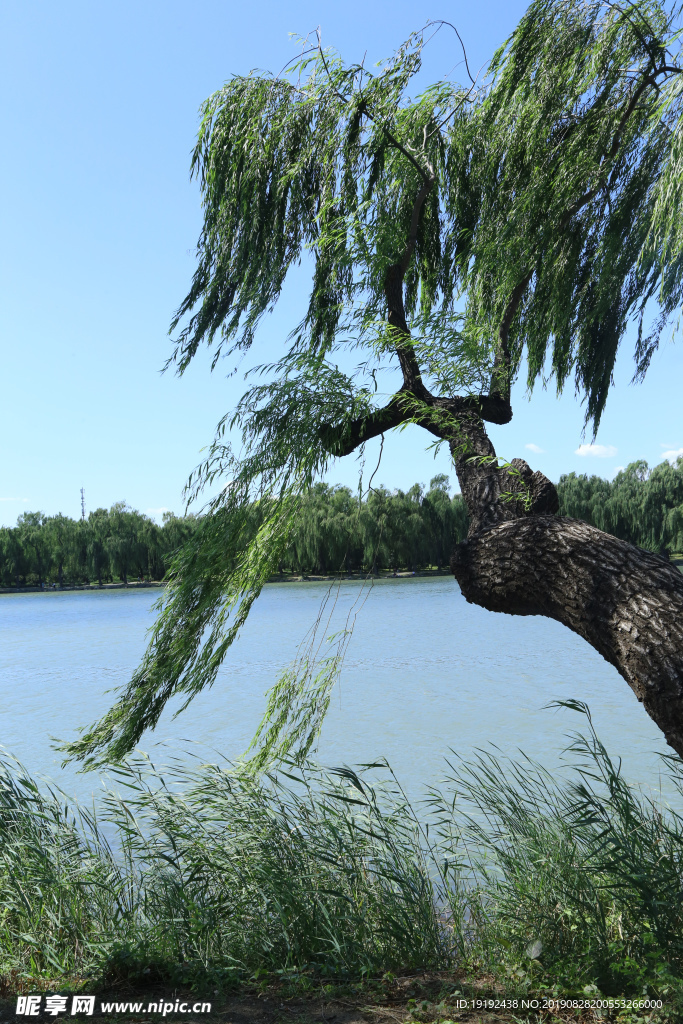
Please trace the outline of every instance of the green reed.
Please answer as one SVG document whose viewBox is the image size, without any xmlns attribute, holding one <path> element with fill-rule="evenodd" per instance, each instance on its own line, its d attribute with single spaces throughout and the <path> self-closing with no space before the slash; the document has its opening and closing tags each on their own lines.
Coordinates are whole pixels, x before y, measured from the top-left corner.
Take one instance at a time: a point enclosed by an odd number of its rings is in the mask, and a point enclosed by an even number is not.
<svg viewBox="0 0 683 1024">
<path fill-rule="evenodd" d="M 257 972 L 308 971 L 337 976 L 447 964 L 448 945 L 435 904 L 433 884 L 413 813 L 400 794 L 371 786 L 350 770 L 324 771 L 312 765 L 260 776 L 208 764 L 191 771 L 186 765 L 161 773 L 140 757 L 114 773 L 123 795 L 110 790 L 102 800 L 101 818 L 65 807 L 55 793 L 41 794 L 29 777 L 5 760 L 0 781 L 5 816 L 0 837 L 0 969 L 44 977 L 133 975 L 151 971 L 169 978 L 213 977 L 237 980 Z M 113 828 L 120 842 L 116 855 L 102 836 Z"/>
<path fill-rule="evenodd" d="M 525 756 L 514 762 L 492 752 L 453 764 L 449 779 L 417 815 L 386 764 L 354 770 L 290 764 L 260 775 L 239 766 L 178 763 L 161 771 L 141 755 L 116 768 L 96 814 L 72 804 L 58 790 L 41 788 L 9 757 L 0 763 L 0 973 L 32 982 L 93 983 L 146 976 L 187 984 L 230 984 L 265 975 L 350 978 L 394 972 L 456 968 L 495 976 L 506 990 L 680 996 L 683 973 L 683 817 L 628 785 L 596 735 L 588 716 L 588 734 L 573 741 L 566 771 L 552 774 Z M 683 764 L 670 757 L 665 766 L 683 798 Z"/>
<path fill-rule="evenodd" d="M 595 733 L 588 708 L 577 700 L 560 703 L 587 716 L 588 736 L 576 735 L 570 747 L 567 771 L 553 774 L 524 755 L 517 761 L 481 751 L 472 761 L 454 763 L 447 790 L 432 794 L 431 808 L 442 854 L 456 876 L 450 891 L 468 893 L 470 948 L 473 957 L 513 985 L 571 991 L 596 989 L 605 994 L 654 992 L 681 995 L 683 974 L 683 816 L 678 812 L 629 785 Z M 683 796 L 683 763 L 676 757 L 666 757 L 664 765 L 678 795 Z"/>
</svg>

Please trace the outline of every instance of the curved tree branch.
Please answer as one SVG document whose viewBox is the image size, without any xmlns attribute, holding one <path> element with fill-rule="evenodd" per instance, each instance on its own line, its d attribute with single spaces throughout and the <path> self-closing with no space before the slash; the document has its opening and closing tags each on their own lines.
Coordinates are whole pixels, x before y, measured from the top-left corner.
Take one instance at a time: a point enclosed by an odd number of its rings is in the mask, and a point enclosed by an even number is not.
<svg viewBox="0 0 683 1024">
<path fill-rule="evenodd" d="M 636 36 L 645 50 L 649 55 L 653 65 L 657 63 L 657 57 L 651 48 L 651 46 L 645 38 L 629 14 L 618 5 L 610 0 L 604 0 L 607 6 L 618 11 L 624 19 L 628 22 Z M 653 36 L 655 35 L 651 27 L 640 11 L 637 11 L 643 19 L 647 28 Z"/>
<path fill-rule="evenodd" d="M 512 369 L 508 343 L 510 326 L 533 275 L 533 269 L 526 273 L 514 289 L 507 304 L 498 332 L 498 340 L 489 391 L 489 397 L 500 399 L 510 405 L 510 396 Z"/>
<path fill-rule="evenodd" d="M 409 264 L 416 245 L 420 218 L 425 201 L 435 182 L 435 178 L 432 176 L 425 180 L 416 197 L 412 213 L 408 239 L 399 265 L 403 279 L 408 269 Z"/>
<path fill-rule="evenodd" d="M 384 123 L 377 118 L 367 106 L 364 98 L 362 98 L 362 111 L 369 119 L 378 124 L 386 136 L 391 146 L 396 149 L 410 161 L 426 182 L 433 182 L 435 177 L 433 168 L 428 165 L 428 171 L 423 167 L 413 153 L 388 129 Z M 321 42 L 320 29 L 316 29 L 318 41 L 318 50 L 329 81 L 331 81 L 331 76 Z M 348 104 L 348 99 L 334 87 L 334 94 L 343 102 Z"/>
<path fill-rule="evenodd" d="M 509 404 L 497 396 L 459 396 L 448 398 L 433 396 L 426 390 L 419 396 L 411 391 L 401 389 L 385 407 L 341 425 L 323 424 L 319 427 L 318 434 L 326 450 L 339 458 L 350 454 L 365 442 L 403 423 L 413 422 L 423 427 L 435 436 L 447 440 L 462 437 L 453 423 L 464 416 L 471 416 L 500 425 L 510 422 L 512 414 Z"/>
</svg>

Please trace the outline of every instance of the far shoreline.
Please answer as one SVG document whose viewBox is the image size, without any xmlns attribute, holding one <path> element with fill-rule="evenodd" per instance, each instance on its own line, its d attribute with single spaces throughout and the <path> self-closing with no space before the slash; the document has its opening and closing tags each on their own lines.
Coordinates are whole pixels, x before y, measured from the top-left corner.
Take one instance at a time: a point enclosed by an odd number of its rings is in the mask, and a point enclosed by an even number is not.
<svg viewBox="0 0 683 1024">
<path fill-rule="evenodd" d="M 265 585 L 275 584 L 368 581 L 376 582 L 385 580 L 452 576 L 450 569 L 429 568 L 414 571 L 402 570 L 398 571 L 382 570 L 376 573 L 352 572 L 329 574 L 317 574 L 285 573 L 272 575 L 267 581 Z M 35 586 L 0 588 L 0 596 L 33 593 L 53 594 L 80 591 L 129 590 L 154 588 L 163 589 L 167 584 L 163 581 L 142 581 L 136 580 L 126 584 L 121 582 L 100 584 L 79 584 L 60 587 L 49 585 L 42 588 Z M 683 558 L 671 558 L 671 564 L 677 566 L 683 573 Z"/>
<path fill-rule="evenodd" d="M 275 574 L 268 579 L 265 584 L 338 582 L 357 581 L 373 581 L 427 577 L 453 576 L 449 569 L 432 568 L 412 571 L 404 570 L 397 571 L 385 570 L 376 573 L 350 572 L 330 574 L 311 574 L 289 573 Z M 0 596 L 5 595 L 33 593 L 53 594 L 80 591 L 129 590 L 154 588 L 161 589 L 167 585 L 164 581 L 138 581 L 126 583 L 82 584 L 68 585 L 63 587 L 48 585 L 42 588 L 37 586 L 27 586 L 0 588 Z"/>
</svg>

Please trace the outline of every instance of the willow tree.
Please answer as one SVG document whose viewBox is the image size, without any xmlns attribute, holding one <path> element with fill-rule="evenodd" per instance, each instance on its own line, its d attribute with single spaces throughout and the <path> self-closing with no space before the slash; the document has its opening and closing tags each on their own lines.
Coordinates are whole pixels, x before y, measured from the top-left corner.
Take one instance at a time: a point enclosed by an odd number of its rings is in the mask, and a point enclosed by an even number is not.
<svg viewBox="0 0 683 1024">
<path fill-rule="evenodd" d="M 553 617 L 580 635 L 615 666 L 676 750 L 683 755 L 683 575 L 659 558 L 576 520 L 560 517 L 555 486 L 521 459 L 500 460 L 488 436 L 487 423 L 507 424 L 512 418 L 511 384 L 526 365 L 529 386 L 552 375 L 559 391 L 571 380 L 585 401 L 587 427 L 596 430 L 608 396 L 617 349 L 632 324 L 636 379 L 645 374 L 662 332 L 680 307 L 682 291 L 683 87 L 677 32 L 679 12 L 653 0 L 535 0 L 506 44 L 494 55 L 484 80 L 472 81 L 465 58 L 463 84 L 443 79 L 412 99 L 411 82 L 421 67 L 426 33 L 417 33 L 383 66 L 346 65 L 336 53 L 312 45 L 288 74 L 235 76 L 205 103 L 192 165 L 202 189 L 204 216 L 193 283 L 172 324 L 176 344 L 171 362 L 182 374 L 202 344 L 213 346 L 214 360 L 249 349 L 262 319 L 277 304 L 290 269 L 302 263 L 312 276 L 306 312 L 283 345 L 282 353 L 222 423 L 206 463 L 191 477 L 190 494 L 221 477 L 230 480 L 173 566 L 172 579 L 146 657 L 112 710 L 69 750 L 81 758 L 120 757 L 153 725 L 171 694 L 191 696 L 215 679 L 216 671 L 289 538 L 301 494 L 331 465 L 386 432 L 412 422 L 450 449 L 471 522 L 468 539 L 452 551 L 451 568 L 467 600 L 497 612 Z M 225 552 L 240 550 L 253 501 L 262 503 L 261 527 L 235 563 Z M 270 710 L 285 728 L 292 708 L 276 700 Z M 397 384 L 381 394 L 381 368 L 397 373 Z M 228 427 L 241 438 L 239 456 L 228 445 Z"/>
</svg>

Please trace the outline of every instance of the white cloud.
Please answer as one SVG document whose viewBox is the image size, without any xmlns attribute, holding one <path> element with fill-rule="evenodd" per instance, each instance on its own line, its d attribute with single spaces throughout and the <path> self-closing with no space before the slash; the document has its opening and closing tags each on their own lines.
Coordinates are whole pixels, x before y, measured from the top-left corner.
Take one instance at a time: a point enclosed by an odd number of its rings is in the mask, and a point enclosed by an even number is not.
<svg viewBox="0 0 683 1024">
<path fill-rule="evenodd" d="M 591 456 L 603 458 L 608 458 L 616 456 L 617 452 L 617 448 L 611 445 L 589 444 L 590 445 L 582 444 L 575 450 L 575 454 L 582 456 Z"/>
<path fill-rule="evenodd" d="M 622 472 L 625 468 L 624 466 L 618 466 L 612 471 L 611 478 L 612 480 L 618 473 Z"/>
<path fill-rule="evenodd" d="M 531 451 L 536 454 L 542 454 L 546 451 L 534 443 L 529 443 L 525 445 L 525 448 Z"/>
<path fill-rule="evenodd" d="M 146 515 L 161 515 L 165 512 L 172 511 L 166 507 L 160 507 L 158 508 L 146 508 Z"/>
<path fill-rule="evenodd" d="M 676 461 L 678 457 L 683 456 L 683 447 L 669 450 L 663 452 L 662 455 L 663 458 L 668 460 L 672 464 Z"/>
</svg>

